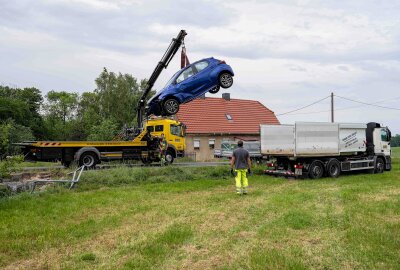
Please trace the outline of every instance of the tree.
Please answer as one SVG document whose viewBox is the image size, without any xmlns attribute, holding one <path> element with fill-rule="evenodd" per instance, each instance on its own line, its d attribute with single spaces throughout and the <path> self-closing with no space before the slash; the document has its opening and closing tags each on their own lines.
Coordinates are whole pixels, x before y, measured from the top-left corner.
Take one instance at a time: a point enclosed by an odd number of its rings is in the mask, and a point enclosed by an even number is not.
<svg viewBox="0 0 400 270">
<path fill-rule="evenodd" d="M 73 120 L 76 114 L 76 110 L 78 105 L 78 93 L 69 93 L 64 91 L 58 92 L 54 91 L 50 91 L 46 96 L 47 102 L 44 107 L 46 112 L 46 124 L 48 129 L 52 134 L 52 139 L 60 139 L 65 140 L 69 138 L 70 123 L 67 121 Z"/>
<path fill-rule="evenodd" d="M 147 81 L 143 80 L 138 83 L 137 79 L 129 74 L 125 74 L 109 72 L 105 67 L 103 71 L 95 81 L 97 87 L 94 92 L 98 95 L 100 108 L 99 109 L 100 116 L 104 119 L 112 119 L 118 126 L 120 129 L 125 123 L 131 126 L 135 123 L 138 100 L 141 96 Z M 149 97 L 155 93 L 154 91 L 149 94 Z"/>
<path fill-rule="evenodd" d="M 25 88 L 21 89 L 17 88 L 12 88 L 5 86 L 0 86 L 0 119 L 2 120 L 13 119 L 15 123 L 21 125 L 29 127 L 37 138 L 42 138 L 45 133 L 43 119 L 40 113 L 40 109 L 43 101 L 40 90 L 33 88 Z"/>
<path fill-rule="evenodd" d="M 400 147 L 400 135 L 398 134 L 394 136 L 393 136 L 391 140 L 391 146 L 394 147 Z"/>
<path fill-rule="evenodd" d="M 14 120 L 10 119 L 0 123 L 0 158 L 3 158 L 8 155 L 13 155 L 19 153 L 19 147 L 11 144 L 15 143 L 35 139 L 30 128 L 17 124 Z"/>
<path fill-rule="evenodd" d="M 87 139 L 89 140 L 96 141 L 105 141 L 112 140 L 114 137 L 118 132 L 118 130 L 117 123 L 109 119 L 107 119 L 103 121 L 102 120 L 101 124 L 91 127 L 90 133 Z"/>
</svg>

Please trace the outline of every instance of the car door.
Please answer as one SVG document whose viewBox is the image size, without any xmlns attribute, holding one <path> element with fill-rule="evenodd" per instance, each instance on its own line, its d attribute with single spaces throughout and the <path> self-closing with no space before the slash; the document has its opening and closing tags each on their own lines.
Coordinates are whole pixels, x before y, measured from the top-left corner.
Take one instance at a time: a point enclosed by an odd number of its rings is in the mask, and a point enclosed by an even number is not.
<svg viewBox="0 0 400 270">
<path fill-rule="evenodd" d="M 194 92 L 196 96 L 200 96 L 206 92 L 213 86 L 209 75 L 210 63 L 206 60 L 204 60 L 193 64 L 194 69 L 196 73 L 196 75 L 195 73 L 196 79 L 193 83 Z"/>
<path fill-rule="evenodd" d="M 195 72 L 192 66 L 190 66 L 184 70 L 177 78 L 175 84 L 176 82 L 176 87 L 178 91 L 179 92 L 177 94 L 181 97 L 183 101 L 181 102 L 184 102 L 192 98 L 194 94 L 193 91 L 193 83 L 196 79 Z"/>
</svg>

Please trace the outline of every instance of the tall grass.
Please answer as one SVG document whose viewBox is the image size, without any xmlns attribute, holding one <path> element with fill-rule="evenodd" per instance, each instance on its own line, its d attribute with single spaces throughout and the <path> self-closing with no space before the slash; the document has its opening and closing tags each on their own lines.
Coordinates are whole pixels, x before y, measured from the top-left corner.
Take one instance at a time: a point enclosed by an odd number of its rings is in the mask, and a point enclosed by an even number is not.
<svg viewBox="0 0 400 270">
<path fill-rule="evenodd" d="M 382 174 L 346 174 L 336 179 L 326 178 L 318 180 L 290 180 L 254 174 L 250 179 L 250 194 L 246 196 L 236 196 L 233 178 L 229 174 L 229 167 L 185 168 L 119 168 L 111 170 L 85 172 L 77 189 L 71 190 L 60 189 L 53 192 L 40 192 L 33 194 L 24 194 L 0 200 L 0 268 L 21 269 L 203 269 L 400 269 L 400 149 L 393 149 L 393 170 Z"/>
</svg>

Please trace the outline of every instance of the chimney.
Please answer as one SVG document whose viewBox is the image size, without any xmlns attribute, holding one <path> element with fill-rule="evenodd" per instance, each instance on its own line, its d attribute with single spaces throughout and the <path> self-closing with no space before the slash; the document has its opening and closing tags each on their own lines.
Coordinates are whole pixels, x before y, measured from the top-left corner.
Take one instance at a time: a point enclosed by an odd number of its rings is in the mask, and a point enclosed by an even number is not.
<svg viewBox="0 0 400 270">
<path fill-rule="evenodd" d="M 226 101 L 230 101 L 230 93 L 223 93 L 222 96 L 222 98 L 226 100 Z"/>
</svg>

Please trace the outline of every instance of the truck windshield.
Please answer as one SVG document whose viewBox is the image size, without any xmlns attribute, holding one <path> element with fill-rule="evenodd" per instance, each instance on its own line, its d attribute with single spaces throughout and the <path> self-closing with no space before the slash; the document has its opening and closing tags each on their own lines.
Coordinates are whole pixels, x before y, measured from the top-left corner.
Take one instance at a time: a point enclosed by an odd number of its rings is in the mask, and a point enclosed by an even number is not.
<svg viewBox="0 0 400 270">
<path fill-rule="evenodd" d="M 381 140 L 384 141 L 390 141 L 390 138 L 389 133 L 387 129 L 382 129 L 381 132 Z"/>
<path fill-rule="evenodd" d="M 172 124 L 170 126 L 170 133 L 173 135 L 183 137 L 183 134 L 182 129 L 180 125 L 176 125 Z"/>
</svg>

